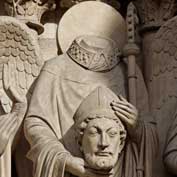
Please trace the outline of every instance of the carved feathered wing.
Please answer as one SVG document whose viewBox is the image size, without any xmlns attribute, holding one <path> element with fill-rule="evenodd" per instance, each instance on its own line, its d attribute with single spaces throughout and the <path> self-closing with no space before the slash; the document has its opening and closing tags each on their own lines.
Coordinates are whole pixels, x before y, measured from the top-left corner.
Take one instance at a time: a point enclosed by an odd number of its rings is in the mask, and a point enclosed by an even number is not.
<svg viewBox="0 0 177 177">
<path fill-rule="evenodd" d="M 27 26 L 16 19 L 12 17 L 2 16 L 0 18 L 0 100 L 3 108 L 6 113 L 9 113 L 11 110 L 13 102 L 8 94 L 8 88 L 11 86 L 15 88 L 21 95 L 26 96 L 35 80 L 39 74 L 42 66 L 43 66 L 43 61 L 40 54 L 40 49 L 37 41 L 34 35 L 31 30 Z"/>
<path fill-rule="evenodd" d="M 151 69 L 153 69 L 149 72 L 150 76 L 150 87 L 151 97 L 153 100 L 151 101 L 152 105 L 151 105 L 153 110 L 157 109 L 156 110 L 161 108 L 169 99 L 173 97 L 177 97 L 177 17 L 175 17 L 165 23 L 159 30 L 156 35 L 152 45 L 153 57 Z"/>
</svg>

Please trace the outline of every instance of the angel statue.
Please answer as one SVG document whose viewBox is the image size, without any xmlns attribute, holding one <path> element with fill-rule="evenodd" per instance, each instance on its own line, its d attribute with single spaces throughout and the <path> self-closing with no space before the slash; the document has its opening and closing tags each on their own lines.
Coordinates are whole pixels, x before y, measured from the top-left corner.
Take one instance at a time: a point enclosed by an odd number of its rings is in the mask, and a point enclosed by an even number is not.
<svg viewBox="0 0 177 177">
<path fill-rule="evenodd" d="M 134 140 L 131 147 L 127 149 L 130 153 L 126 152 L 125 164 L 127 169 L 132 165 L 132 172 L 126 170 L 125 177 L 133 176 L 150 177 L 152 176 L 153 159 L 158 145 L 156 130 L 156 124 L 153 118 L 149 113 L 147 94 L 145 85 L 140 71 L 136 65 L 136 96 L 137 102 L 136 107 L 124 99 L 128 99 L 128 90 L 127 68 L 127 64 L 122 58 L 122 50 L 126 42 L 126 25 L 125 21 L 119 13 L 113 8 L 105 3 L 93 1 L 86 1 L 78 4 L 69 9 L 64 15 L 59 23 L 58 32 L 59 41 L 63 54 L 46 62 L 42 69 L 39 77 L 36 83 L 25 120 L 24 124 L 25 136 L 30 144 L 30 150 L 26 156 L 33 162 L 34 168 L 34 177 L 65 177 L 65 173 L 71 175 L 82 177 L 99 177 L 104 175 L 96 174 L 85 166 L 85 161 L 76 145 L 74 127 L 74 116 L 79 106 L 86 98 L 90 94 L 97 88 L 103 86 L 108 88 L 117 95 L 123 95 L 112 105 L 116 113 L 126 125 L 129 136 Z M 140 148 L 137 148 L 135 142 L 140 138 L 134 137 L 135 130 L 139 129 L 135 126 L 138 119 L 146 122 L 146 126 L 142 126 L 141 135 L 142 135 Z M 91 103 L 86 105 L 85 111 L 89 110 Z M 98 96 L 105 98 L 108 95 L 104 94 Z M 100 111 L 103 115 L 106 111 Z M 121 173 L 121 169 L 117 170 Z M 89 12 L 92 8 L 92 13 Z M 128 121 L 127 117 L 131 118 Z"/>
<path fill-rule="evenodd" d="M 152 63 L 151 70 L 149 70 L 149 87 L 151 98 L 150 103 L 151 107 L 151 111 L 155 115 L 157 122 L 159 134 L 161 135 L 159 138 L 161 147 L 160 148 L 160 157 L 158 165 L 162 166 L 163 161 L 168 170 L 169 171 L 177 174 L 176 161 L 176 121 L 177 97 L 177 84 L 176 80 L 177 76 L 177 39 L 177 34 L 176 30 L 177 24 L 177 17 L 173 17 L 173 18 L 169 20 L 158 30 L 152 43 L 153 43 L 152 48 L 149 50 L 152 51 Z M 164 171 L 159 169 L 159 175 L 164 177 Z"/>
<path fill-rule="evenodd" d="M 35 79 L 38 75 L 43 64 L 40 53 L 39 47 L 35 37 L 33 35 L 32 31 L 24 24 L 12 17 L 2 16 L 0 18 L 0 100 L 1 104 L 0 127 L 0 177 L 20 177 L 24 176 L 26 177 L 31 176 L 30 161 L 27 161 L 25 156 L 28 148 L 28 144 L 23 137 L 23 120 L 25 116 L 27 108 L 28 100 L 30 97 L 32 89 L 32 85 Z M 15 164 L 11 167 L 11 164 Z M 12 163 L 12 158 L 14 160 Z"/>
</svg>

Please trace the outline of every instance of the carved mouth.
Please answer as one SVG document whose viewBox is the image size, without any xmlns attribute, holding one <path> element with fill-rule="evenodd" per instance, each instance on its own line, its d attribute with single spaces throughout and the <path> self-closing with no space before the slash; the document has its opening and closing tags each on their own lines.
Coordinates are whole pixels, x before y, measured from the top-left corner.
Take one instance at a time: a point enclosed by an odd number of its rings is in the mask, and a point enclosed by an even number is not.
<svg viewBox="0 0 177 177">
<path fill-rule="evenodd" d="M 96 152 L 95 154 L 98 156 L 107 157 L 113 154 L 110 152 Z"/>
</svg>

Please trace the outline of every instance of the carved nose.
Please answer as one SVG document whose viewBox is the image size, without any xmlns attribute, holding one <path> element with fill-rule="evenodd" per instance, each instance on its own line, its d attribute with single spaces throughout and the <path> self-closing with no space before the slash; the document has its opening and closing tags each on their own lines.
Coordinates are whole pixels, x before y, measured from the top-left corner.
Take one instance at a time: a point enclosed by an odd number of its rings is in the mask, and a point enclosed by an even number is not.
<svg viewBox="0 0 177 177">
<path fill-rule="evenodd" d="M 104 149 L 109 146 L 109 143 L 108 136 L 104 133 L 103 132 L 100 138 L 100 141 L 99 146 L 103 149 Z"/>
</svg>

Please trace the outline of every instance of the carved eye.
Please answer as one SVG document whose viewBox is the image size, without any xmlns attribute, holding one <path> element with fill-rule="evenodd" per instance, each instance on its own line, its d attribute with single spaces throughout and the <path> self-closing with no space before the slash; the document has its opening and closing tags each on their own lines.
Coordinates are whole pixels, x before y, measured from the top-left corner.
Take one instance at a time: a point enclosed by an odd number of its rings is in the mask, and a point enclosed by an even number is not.
<svg viewBox="0 0 177 177">
<path fill-rule="evenodd" d="M 90 135 L 94 135 L 98 134 L 98 131 L 95 127 L 91 127 L 88 131 L 89 136 Z"/>
<path fill-rule="evenodd" d="M 107 132 L 110 137 L 113 137 L 117 135 L 118 133 L 117 129 L 113 128 L 111 129 Z"/>
</svg>

